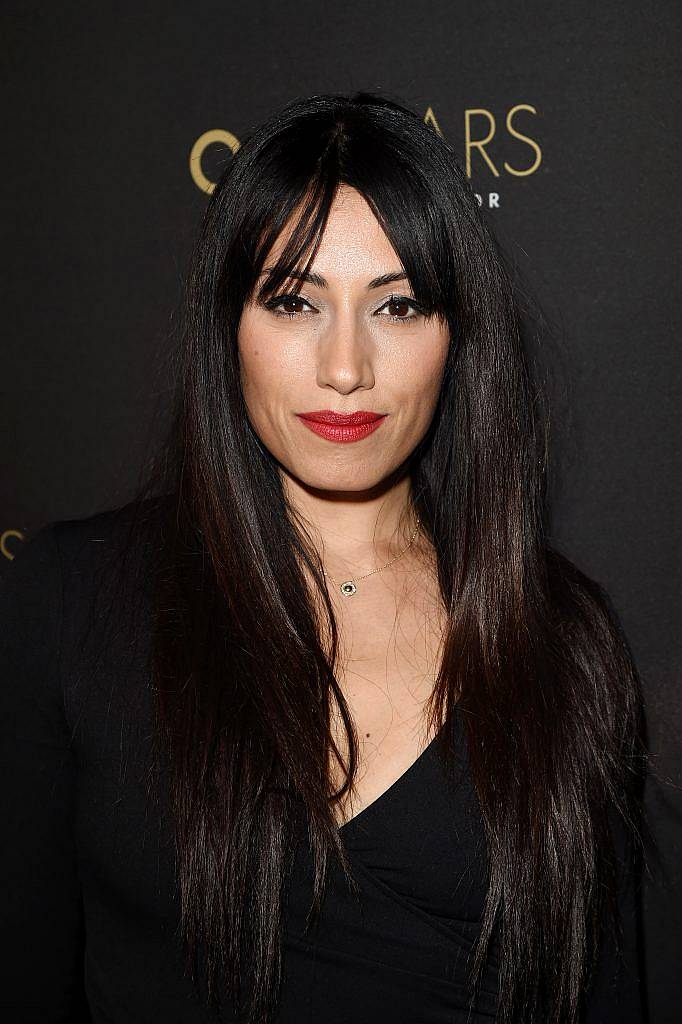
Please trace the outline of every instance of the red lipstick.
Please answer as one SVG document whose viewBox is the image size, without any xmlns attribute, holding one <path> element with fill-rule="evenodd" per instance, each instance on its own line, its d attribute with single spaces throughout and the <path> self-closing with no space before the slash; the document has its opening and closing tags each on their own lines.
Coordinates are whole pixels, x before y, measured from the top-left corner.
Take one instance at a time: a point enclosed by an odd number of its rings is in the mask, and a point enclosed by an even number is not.
<svg viewBox="0 0 682 1024">
<path fill-rule="evenodd" d="M 374 431 L 388 415 L 365 411 L 360 411 L 350 414 L 340 414 L 328 409 L 296 414 L 306 426 L 315 433 L 329 440 L 342 443 L 360 440 Z"/>
</svg>

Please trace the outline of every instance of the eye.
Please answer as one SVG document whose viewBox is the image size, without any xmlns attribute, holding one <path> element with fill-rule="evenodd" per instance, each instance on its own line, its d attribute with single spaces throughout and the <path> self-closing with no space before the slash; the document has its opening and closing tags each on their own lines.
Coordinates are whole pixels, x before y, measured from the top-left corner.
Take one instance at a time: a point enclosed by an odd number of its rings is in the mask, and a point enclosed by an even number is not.
<svg viewBox="0 0 682 1024">
<path fill-rule="evenodd" d="M 405 316 L 393 314 L 389 314 L 387 318 L 393 321 L 403 323 L 417 320 L 423 313 L 421 306 L 415 300 L 405 296 L 392 295 L 380 309 L 383 309 L 388 306 L 399 307 L 412 307 L 416 312 L 412 315 Z"/>
<path fill-rule="evenodd" d="M 278 316 L 283 316 L 292 319 L 302 315 L 304 311 L 281 310 L 276 307 L 283 305 L 293 306 L 297 304 L 310 305 L 306 300 L 296 293 L 286 293 L 274 297 L 264 302 L 263 306 Z"/>
<path fill-rule="evenodd" d="M 273 297 L 263 302 L 263 306 L 276 315 L 292 319 L 304 316 L 315 308 L 298 293 L 285 293 Z M 377 312 L 375 315 L 379 315 L 382 309 L 389 307 L 406 309 L 404 307 L 412 308 L 415 312 L 410 315 L 390 314 L 386 315 L 382 314 L 385 318 L 400 323 L 416 321 L 424 312 L 420 304 L 410 297 L 397 295 L 392 295 Z M 277 307 L 296 306 L 300 309 L 282 309 Z M 302 310 L 301 305 L 310 307 L 309 310 Z"/>
</svg>

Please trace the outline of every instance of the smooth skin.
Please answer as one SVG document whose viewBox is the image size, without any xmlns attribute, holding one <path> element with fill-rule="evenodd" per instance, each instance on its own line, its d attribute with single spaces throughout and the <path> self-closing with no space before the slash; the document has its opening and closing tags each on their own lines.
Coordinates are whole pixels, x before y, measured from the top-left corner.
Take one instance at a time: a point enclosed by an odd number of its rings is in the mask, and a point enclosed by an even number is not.
<svg viewBox="0 0 682 1024">
<path fill-rule="evenodd" d="M 326 285 L 304 281 L 299 293 L 268 309 L 253 297 L 244 306 L 238 333 L 241 382 L 249 419 L 261 442 L 278 461 L 287 499 L 305 518 L 329 575 L 338 581 L 361 576 L 395 558 L 408 544 L 416 522 L 405 514 L 411 483 L 401 468 L 431 425 L 439 396 L 450 339 L 448 324 L 435 317 L 427 318 L 415 307 L 407 277 L 369 290 L 368 283 L 382 274 L 405 273 L 400 260 L 364 197 L 345 184 L 339 188 L 311 272 L 324 278 Z M 340 825 L 380 797 L 414 762 L 431 738 L 427 733 L 422 707 L 432 690 L 440 661 L 445 615 L 436 581 L 434 552 L 421 533 L 394 565 L 357 582 L 357 593 L 346 598 L 329 582 L 344 654 L 336 675 L 359 732 L 361 764 L 353 795 L 336 808 Z M 295 414 L 323 409 L 347 414 L 359 410 L 389 414 L 378 428 L 360 441 L 340 443 L 315 435 Z M 265 262 L 266 270 L 284 247 L 291 228 L 287 225 Z M 332 729 L 342 754 L 346 754 L 345 734 L 336 720 Z M 335 763 L 329 768 L 336 787 L 344 780 L 343 770 Z M 289 291 L 286 281 L 278 296 Z"/>
</svg>

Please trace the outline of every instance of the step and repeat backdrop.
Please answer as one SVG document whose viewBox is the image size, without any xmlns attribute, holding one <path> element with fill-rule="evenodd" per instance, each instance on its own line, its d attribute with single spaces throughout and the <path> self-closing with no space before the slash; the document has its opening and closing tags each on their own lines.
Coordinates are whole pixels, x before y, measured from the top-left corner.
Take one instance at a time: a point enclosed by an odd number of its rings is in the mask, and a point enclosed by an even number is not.
<svg viewBox="0 0 682 1024">
<path fill-rule="evenodd" d="M 643 951 L 650 1019 L 657 1024 L 679 1020 L 680 868 L 682 851 L 681 688 L 680 386 L 679 193 L 678 189 L 680 8 L 675 2 L 607 3 L 374 2 L 341 5 L 258 3 L 34 3 L 6 1 L 0 13 L 4 56 L 2 499 L 0 506 L 0 572 L 39 526 L 54 519 L 84 516 L 125 502 L 163 427 L 173 388 L 165 360 L 176 339 L 181 286 L 192 241 L 213 185 L 250 128 L 292 98 L 318 92 L 377 91 L 405 103 L 453 144 L 491 225 L 518 269 L 553 388 L 552 541 L 609 590 L 632 646 L 644 684 L 656 774 L 647 787 L 647 808 L 660 849 L 642 889 Z"/>
</svg>

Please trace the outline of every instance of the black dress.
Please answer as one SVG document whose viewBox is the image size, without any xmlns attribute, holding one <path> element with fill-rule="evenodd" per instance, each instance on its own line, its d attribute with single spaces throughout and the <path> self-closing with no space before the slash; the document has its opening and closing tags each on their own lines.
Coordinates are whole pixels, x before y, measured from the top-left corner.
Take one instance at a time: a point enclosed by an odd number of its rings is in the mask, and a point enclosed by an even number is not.
<svg viewBox="0 0 682 1024">
<path fill-rule="evenodd" d="M 0 634 L 3 821 L 6 829 L 2 849 L 4 955 L 0 959 L 0 1018 L 6 1022 L 94 1021 L 98 1024 L 174 1024 L 235 1019 L 227 1007 L 219 1017 L 197 1001 L 183 967 L 178 936 L 179 912 L 168 807 L 149 804 L 143 781 L 149 757 L 150 709 L 144 650 L 132 646 L 125 626 L 114 623 L 106 653 L 95 666 L 83 653 L 98 647 L 98 635 L 83 636 L 83 622 L 102 558 L 117 535 L 119 516 L 110 513 L 47 524 L 26 543 L 0 579 Z M 354 901 L 333 861 L 321 918 L 312 932 L 304 933 L 304 921 L 312 896 L 312 865 L 307 844 L 300 841 L 287 891 L 284 937 L 284 981 L 279 1018 L 281 1022 L 452 1024 L 494 1020 L 498 962 L 493 950 L 474 1015 L 467 1015 L 467 968 L 480 923 L 484 897 L 485 848 L 477 801 L 465 769 L 453 785 L 442 770 L 434 740 L 406 772 L 341 830 L 362 898 Z M 617 960 L 610 942 L 604 948 L 585 1020 L 591 1024 L 643 1020 L 636 962 L 634 887 L 629 862 L 624 858 L 620 901 L 625 939 L 624 960 Z M 453 741 L 463 743 L 459 724 Z"/>
</svg>

